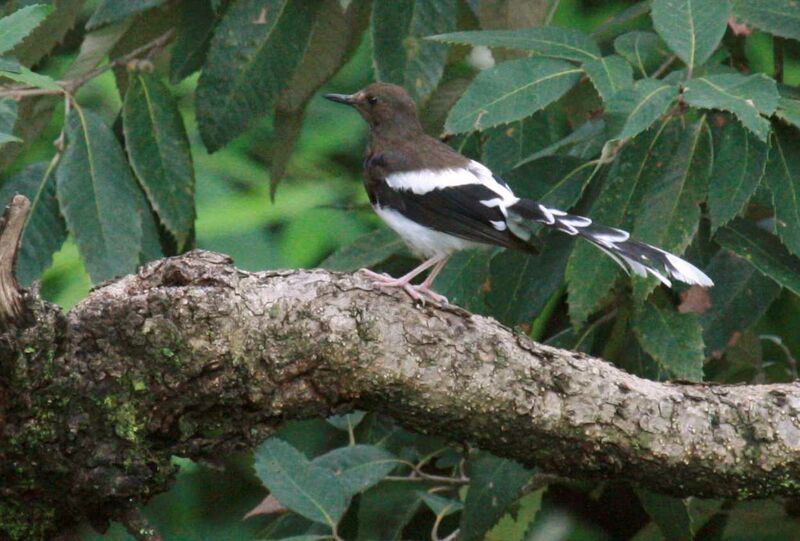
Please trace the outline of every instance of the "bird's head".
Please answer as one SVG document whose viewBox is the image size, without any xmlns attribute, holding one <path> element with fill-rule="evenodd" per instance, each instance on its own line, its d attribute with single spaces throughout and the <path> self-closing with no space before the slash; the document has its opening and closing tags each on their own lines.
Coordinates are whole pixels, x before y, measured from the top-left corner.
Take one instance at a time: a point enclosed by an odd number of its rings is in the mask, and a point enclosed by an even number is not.
<svg viewBox="0 0 800 541">
<path fill-rule="evenodd" d="M 421 130 L 414 101 L 405 89 L 396 85 L 380 82 L 376 82 L 353 94 L 325 94 L 324 97 L 332 101 L 353 106 L 369 124 L 372 129 L 389 129 L 401 132 L 412 130 Z"/>
</svg>

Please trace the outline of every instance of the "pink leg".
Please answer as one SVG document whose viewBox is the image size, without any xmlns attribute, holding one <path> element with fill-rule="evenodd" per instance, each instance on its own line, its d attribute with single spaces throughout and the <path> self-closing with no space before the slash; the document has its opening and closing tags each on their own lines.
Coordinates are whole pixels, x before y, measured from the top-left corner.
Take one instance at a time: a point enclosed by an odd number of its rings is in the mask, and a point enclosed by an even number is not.
<svg viewBox="0 0 800 541">
<path fill-rule="evenodd" d="M 376 284 L 381 287 L 398 287 L 403 289 L 413 300 L 425 303 L 426 298 L 441 303 L 446 303 L 447 299 L 443 296 L 436 293 L 430 290 L 430 286 L 447 261 L 448 256 L 435 256 L 425 261 L 420 265 L 401 277 L 397 278 L 393 278 L 385 274 L 376 273 L 368 269 L 360 269 L 368 276 L 374 279 Z M 434 268 L 424 282 L 418 286 L 412 285 L 411 280 L 432 266 L 434 266 Z"/>
<path fill-rule="evenodd" d="M 361 269 L 361 271 L 371 277 L 381 286 L 394 287 L 402 287 L 411 282 L 411 280 L 432 266 L 435 265 L 441 261 L 441 256 L 435 256 L 425 261 L 417 267 L 401 277 L 397 278 L 393 278 L 385 274 L 376 273 L 368 269 Z"/>
</svg>

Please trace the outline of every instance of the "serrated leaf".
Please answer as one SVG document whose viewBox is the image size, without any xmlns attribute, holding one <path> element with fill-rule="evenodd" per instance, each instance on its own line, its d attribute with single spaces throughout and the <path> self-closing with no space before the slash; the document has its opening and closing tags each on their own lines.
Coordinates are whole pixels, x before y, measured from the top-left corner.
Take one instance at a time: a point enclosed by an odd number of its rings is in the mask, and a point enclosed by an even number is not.
<svg viewBox="0 0 800 541">
<path fill-rule="evenodd" d="M 686 83 L 683 96 L 687 103 L 696 107 L 731 111 L 745 127 L 752 131 L 761 140 L 766 142 L 770 129 L 769 120 L 760 115 L 772 115 L 777 106 L 779 96 L 774 80 L 763 74 L 747 76 L 736 73 L 728 74 L 709 75 L 697 79 L 693 79 Z"/>
<path fill-rule="evenodd" d="M 601 55 L 600 49 L 591 37 L 576 29 L 550 26 L 509 30 L 490 30 L 457 32 L 431 36 L 427 39 L 450 43 L 455 43 L 531 51 L 537 55 L 581 62 L 599 59 Z"/>
<path fill-rule="evenodd" d="M 483 133 L 481 149 L 481 162 L 495 173 L 501 175 L 519 165 L 522 160 L 550 146 L 553 141 L 561 138 L 562 126 L 554 116 L 546 111 L 541 111 L 526 119 L 488 129 Z"/>
<path fill-rule="evenodd" d="M 773 204 L 775 215 L 775 224 L 776 232 L 790 252 L 796 255 L 800 255 L 800 141 L 796 132 L 789 129 L 776 129 L 764 177 L 773 195 Z"/>
<path fill-rule="evenodd" d="M 416 513 L 422 502 L 419 492 L 419 483 L 408 481 L 395 481 L 390 483 L 383 483 L 371 488 L 362 494 L 360 498 L 358 516 L 358 541 L 373 541 L 377 539 L 391 541 L 399 539 L 404 528 Z"/>
<path fill-rule="evenodd" d="M 632 317 L 632 328 L 641 347 L 665 370 L 672 376 L 683 380 L 699 381 L 703 379 L 704 346 L 701 327 L 697 315 L 693 313 L 681 314 L 670 308 L 664 309 L 648 301 L 637 306 Z"/>
<path fill-rule="evenodd" d="M 651 183 L 642 199 L 642 210 L 638 213 L 633 230 L 633 238 L 651 244 L 676 255 L 682 254 L 697 232 L 701 212 L 700 205 L 706 198 L 713 159 L 712 143 L 709 129 L 703 117 L 686 128 L 681 135 L 675 151 L 662 173 Z M 655 287 L 655 278 L 635 282 L 634 292 L 640 299 Z"/>
<path fill-rule="evenodd" d="M 559 60 L 539 58 L 527 58 L 508 61 L 480 73 L 451 110 L 445 126 L 446 130 L 451 133 L 458 133 L 483 129 L 525 118 L 542 109 L 559 98 L 572 88 L 581 76 L 581 70 L 569 63 Z"/>
<path fill-rule="evenodd" d="M 93 30 L 101 26 L 120 21 L 130 16 L 165 3 L 167 0 L 103 0 L 93 14 L 86 26 L 88 30 Z"/>
<path fill-rule="evenodd" d="M 236 0 L 228 8 L 216 30 L 210 45 L 206 62 L 197 87 L 196 100 L 197 117 L 202 138 L 207 149 L 213 152 L 244 131 L 251 123 L 269 110 L 276 95 L 286 87 L 292 74 L 302 59 L 307 46 L 319 3 L 306 4 L 287 0 Z"/>
<path fill-rule="evenodd" d="M 22 8 L 15 11 L 9 15 L 0 19 L 0 55 L 12 49 L 34 30 L 53 10 L 52 6 L 41 4 L 34 4 Z"/>
<path fill-rule="evenodd" d="M 126 161 L 123 152 L 111 130 L 98 115 L 88 110 L 75 108 L 70 115 L 66 126 L 67 146 L 56 172 L 58 201 L 70 231 L 74 235 L 88 271 L 94 283 L 132 272 L 138 266 L 142 235 L 142 222 L 137 203 L 141 193 Z"/>
<path fill-rule="evenodd" d="M 53 254 L 60 249 L 67 236 L 66 226 L 60 213 L 56 193 L 55 177 L 45 161 L 30 165 L 7 180 L 0 191 L 0 200 L 5 204 L 17 193 L 25 195 L 32 204 L 23 230 L 21 244 L 16 265 L 16 275 L 22 287 L 29 287 L 51 264 Z"/>
<path fill-rule="evenodd" d="M 482 541 L 485 535 L 503 515 L 508 507 L 518 498 L 521 490 L 533 474 L 515 461 L 498 458 L 484 451 L 466 461 L 466 472 L 470 480 L 469 488 L 464 503 L 464 511 L 461 515 L 459 541 Z"/>
<path fill-rule="evenodd" d="M 705 271 L 714 281 L 715 286 L 709 290 L 711 308 L 700 316 L 700 321 L 703 328 L 703 336 L 707 354 L 717 356 L 726 350 L 735 334 L 744 332 L 760 319 L 781 291 L 781 287 L 758 271 L 747 261 L 726 250 L 721 250 L 713 258 Z"/>
<path fill-rule="evenodd" d="M 349 497 L 364 491 L 378 483 L 402 462 L 387 450 L 375 446 L 359 444 L 335 449 L 314 459 L 313 464 L 331 470 L 338 478 L 344 489 L 347 496 Z"/>
<path fill-rule="evenodd" d="M 654 28 L 674 53 L 688 65 L 690 71 L 705 62 L 718 46 L 725 32 L 731 9 L 729 0 L 653 0 L 651 10 Z"/>
<path fill-rule="evenodd" d="M 210 0 L 197 0 L 191 4 L 184 5 L 180 22 L 176 29 L 175 43 L 171 51 L 169 71 L 171 83 L 176 84 L 188 76 L 201 68 L 205 60 L 210 41 L 213 35 L 218 19 Z"/>
<path fill-rule="evenodd" d="M 350 431 L 359 425 L 366 415 L 366 412 L 357 410 L 347 414 L 329 416 L 326 420 L 328 423 L 340 430 L 345 431 Z"/>
<path fill-rule="evenodd" d="M 767 32 L 778 36 L 800 40 L 800 13 L 798 6 L 794 0 L 732 0 L 734 15 L 748 24 Z"/>
<path fill-rule="evenodd" d="M 505 514 L 491 530 L 486 534 L 485 541 L 523 541 L 526 537 L 526 533 L 534 526 L 537 515 L 541 507 L 541 503 L 542 497 L 546 489 L 542 489 L 529 493 L 520 499 L 519 506 L 519 510 L 514 517 L 511 513 Z"/>
<path fill-rule="evenodd" d="M 286 507 L 312 521 L 335 527 L 346 510 L 347 502 L 345 491 L 337 477 L 329 470 L 311 463 L 296 449 L 281 439 L 273 437 L 262 443 L 256 451 L 255 470 L 258 477 L 276 498 Z"/>
<path fill-rule="evenodd" d="M 636 82 L 633 88 L 624 89 L 617 93 L 609 100 L 606 110 L 606 118 L 610 125 L 610 131 L 616 139 L 628 139 L 646 130 L 663 115 L 664 115 L 678 96 L 678 87 L 653 79 L 643 79 Z"/>
<path fill-rule="evenodd" d="M 36 64 L 53 50 L 55 46 L 62 42 L 68 31 L 73 28 L 78 18 L 82 13 L 85 0 L 54 0 L 50 3 L 54 9 L 25 39 L 14 47 L 12 56 L 25 66 L 32 66 Z"/>
<path fill-rule="evenodd" d="M 417 101 L 424 101 L 434 89 L 442 76 L 447 56 L 447 49 L 445 45 L 424 40 L 427 35 L 450 31 L 456 29 L 457 13 L 457 4 L 455 0 L 398 0 L 389 2 L 374 2 L 371 25 L 371 34 L 373 46 L 373 64 L 375 68 L 376 79 L 400 85 L 406 88 Z"/>
<path fill-rule="evenodd" d="M 420 496 L 422 500 L 435 515 L 443 517 L 460 511 L 463 509 L 463 505 L 460 501 L 438 495 L 433 493 L 425 492 L 420 492 Z"/>
<path fill-rule="evenodd" d="M 762 273 L 781 285 L 800 295 L 800 258 L 791 255 L 777 237 L 764 230 L 748 220 L 738 218 L 718 231 L 715 239 L 719 244 L 735 253 L 747 261 Z"/>
<path fill-rule="evenodd" d="M 584 155 L 583 149 L 592 146 L 594 142 L 605 141 L 604 134 L 607 127 L 603 118 L 595 118 L 587 121 L 569 134 L 540 150 L 526 157 L 514 165 L 520 167 L 530 162 L 538 159 L 556 154 L 564 154 L 571 157 L 588 158 L 588 156 Z M 571 147 L 566 151 L 567 147 Z"/>
<path fill-rule="evenodd" d="M 98 66 L 131 26 L 132 19 L 128 19 L 122 22 L 106 26 L 90 32 L 85 35 L 80 47 L 78 55 L 72 63 L 64 76 L 65 80 L 78 78 Z"/>
<path fill-rule="evenodd" d="M 61 87 L 51 77 L 41 74 L 36 73 L 18 63 L 14 60 L 5 58 L 0 66 L 0 77 L 4 77 L 24 84 L 30 86 L 50 90 L 60 91 Z"/>
<path fill-rule="evenodd" d="M 128 90 L 125 96 L 123 111 L 125 141 L 131 165 L 151 204 L 166 228 L 175 238 L 180 252 L 191 232 L 195 217 L 194 200 L 194 172 L 188 139 L 181 115 L 171 93 L 155 76 L 140 71 L 130 73 Z"/>
<path fill-rule="evenodd" d="M 668 54 L 666 47 L 658 36 L 658 35 L 652 32 L 640 31 L 631 31 L 617 37 L 614 41 L 614 50 L 636 68 L 643 77 L 647 77 L 649 72 L 657 68 L 664 60 Z"/>
<path fill-rule="evenodd" d="M 640 212 L 642 199 L 648 188 L 671 158 L 680 136 L 680 128 L 677 121 L 671 121 L 654 127 L 636 137 L 622 149 L 609 170 L 606 183 L 587 215 L 598 223 L 631 231 L 635 217 Z M 590 243 L 581 241 L 577 243 L 569 259 L 566 270 L 566 278 L 568 286 L 569 314 L 574 325 L 581 326 L 611 290 L 615 281 L 623 272 L 619 265 Z"/>
<path fill-rule="evenodd" d="M 736 217 L 743 209 L 760 184 L 765 172 L 769 147 L 740 125 L 727 120 L 724 126 L 714 131 L 714 160 L 711 179 L 709 184 L 708 203 L 712 232 Z"/>
<path fill-rule="evenodd" d="M 786 122 L 793 125 L 798 128 L 800 128 L 800 100 L 795 100 L 781 96 L 778 101 L 778 106 L 775 112 L 776 116 Z"/>
<path fill-rule="evenodd" d="M 483 299 L 484 287 L 489 276 L 489 263 L 492 253 L 486 249 L 473 249 L 455 253 L 450 259 L 447 264 L 434 281 L 433 290 L 447 297 L 450 303 L 461 306 L 470 311 L 482 311 L 484 304 Z"/>
<path fill-rule="evenodd" d="M 570 237 L 556 233 L 548 237 L 545 245 L 540 254 L 536 255 L 510 250 L 502 251 L 493 257 L 490 264 L 491 289 L 487 296 L 487 303 L 490 307 L 490 314 L 504 324 L 512 326 L 531 321 L 543 308 L 553 294 L 562 284 L 567 261 L 574 245 Z"/>
<path fill-rule="evenodd" d="M 640 501 L 647 512 L 660 529 L 665 539 L 672 541 L 693 541 L 694 537 L 691 517 L 689 511 L 688 500 L 663 495 L 640 489 L 636 491 Z"/>
<path fill-rule="evenodd" d="M 610 100 L 612 96 L 621 90 L 633 87 L 633 71 L 631 66 L 626 59 L 617 55 L 611 55 L 598 59 L 585 62 L 582 67 L 587 74 L 600 95 L 604 101 Z"/>
<path fill-rule="evenodd" d="M 319 266 L 333 271 L 351 272 L 363 268 L 368 268 L 384 261 L 393 255 L 403 250 L 405 245 L 401 238 L 389 228 L 381 228 L 361 236 L 353 242 L 339 249 L 323 261 Z"/>
</svg>

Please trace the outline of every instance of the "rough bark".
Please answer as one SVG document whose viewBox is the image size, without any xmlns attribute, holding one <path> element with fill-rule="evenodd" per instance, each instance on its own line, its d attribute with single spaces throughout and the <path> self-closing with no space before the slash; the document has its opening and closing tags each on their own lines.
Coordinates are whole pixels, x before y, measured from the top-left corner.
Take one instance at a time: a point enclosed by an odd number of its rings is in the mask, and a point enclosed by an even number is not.
<svg viewBox="0 0 800 541">
<path fill-rule="evenodd" d="M 34 539 L 84 516 L 100 524 L 169 487 L 173 472 L 170 455 L 203 458 L 258 443 L 286 421 L 360 408 L 388 413 L 409 428 L 476 444 L 497 454 L 568 477 L 629 479 L 648 488 L 676 495 L 752 498 L 800 494 L 800 384 L 736 386 L 732 385 L 658 383 L 629 375 L 599 359 L 537 344 L 490 319 L 455 308 L 417 307 L 404 294 L 377 290 L 363 277 L 320 270 L 249 273 L 237 270 L 225 256 L 200 251 L 146 265 L 139 273 L 101 286 L 67 314 L 29 294 L 22 297 L 31 325 L 0 335 L 0 476 L 0 523 L 9 535 Z"/>
</svg>

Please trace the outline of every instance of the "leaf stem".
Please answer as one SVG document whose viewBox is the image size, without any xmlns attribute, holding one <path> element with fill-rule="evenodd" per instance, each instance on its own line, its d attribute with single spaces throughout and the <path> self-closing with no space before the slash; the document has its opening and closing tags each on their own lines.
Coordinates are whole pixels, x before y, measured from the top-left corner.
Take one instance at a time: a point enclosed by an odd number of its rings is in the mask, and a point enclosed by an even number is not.
<svg viewBox="0 0 800 541">
<path fill-rule="evenodd" d="M 668 57 L 656 70 L 650 77 L 656 79 L 663 75 L 671 65 L 675 61 L 677 57 L 673 54 Z M 689 73 L 687 78 L 691 78 L 691 66 L 689 67 Z"/>
</svg>

